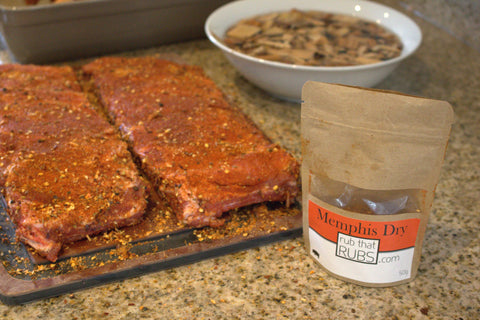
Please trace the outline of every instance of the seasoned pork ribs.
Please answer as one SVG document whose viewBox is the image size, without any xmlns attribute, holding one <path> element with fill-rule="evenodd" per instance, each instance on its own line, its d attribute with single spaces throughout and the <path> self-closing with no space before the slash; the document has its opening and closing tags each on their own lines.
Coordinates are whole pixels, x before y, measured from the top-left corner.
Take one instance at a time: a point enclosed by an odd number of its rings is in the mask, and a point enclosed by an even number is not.
<svg viewBox="0 0 480 320">
<path fill-rule="evenodd" d="M 219 226 L 223 224 L 222 213 L 235 208 L 266 201 L 292 201 L 299 191 L 298 184 L 299 165 L 293 157 L 279 146 L 272 143 L 247 117 L 228 102 L 219 88 L 207 77 L 199 67 L 182 65 L 152 57 L 131 58 L 104 57 L 84 66 L 83 71 L 101 102 L 129 142 L 144 171 L 161 195 L 165 197 L 181 222 L 195 227 L 208 226 Z"/>
<path fill-rule="evenodd" d="M 76 79 L 72 68 L 22 65 L 0 65 L 0 181 L 7 204 L 9 214 L 16 227 L 17 237 L 51 261 L 57 260 L 60 250 L 64 244 L 107 230 L 136 223 L 145 212 L 146 204 L 145 181 L 140 177 L 125 143 L 105 118 L 92 107 Z"/>
</svg>

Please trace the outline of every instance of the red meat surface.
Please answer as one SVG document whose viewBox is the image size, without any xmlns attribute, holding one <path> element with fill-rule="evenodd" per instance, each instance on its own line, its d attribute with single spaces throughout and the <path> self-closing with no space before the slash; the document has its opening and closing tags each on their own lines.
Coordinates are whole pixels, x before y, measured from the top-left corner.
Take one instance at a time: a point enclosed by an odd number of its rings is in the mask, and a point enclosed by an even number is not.
<svg viewBox="0 0 480 320">
<path fill-rule="evenodd" d="M 98 98 L 130 144 L 146 175 L 154 184 L 158 192 L 167 199 L 180 221 L 195 227 L 223 225 L 222 214 L 227 211 L 252 204 L 267 201 L 292 201 L 299 191 L 298 182 L 299 164 L 288 152 L 272 142 L 240 111 L 229 102 L 219 88 L 204 73 L 200 67 L 183 65 L 151 57 L 130 58 L 114 57 L 104 57 L 83 66 L 83 72 L 90 81 Z"/>
<path fill-rule="evenodd" d="M 146 208 L 146 184 L 139 174 L 125 143 L 105 118 L 92 107 L 76 79 L 73 70 L 68 67 L 13 65 L 0 66 L 0 182 L 8 207 L 8 213 L 16 226 L 16 236 L 51 261 L 56 261 L 64 244 L 104 231 L 138 222 Z"/>
</svg>

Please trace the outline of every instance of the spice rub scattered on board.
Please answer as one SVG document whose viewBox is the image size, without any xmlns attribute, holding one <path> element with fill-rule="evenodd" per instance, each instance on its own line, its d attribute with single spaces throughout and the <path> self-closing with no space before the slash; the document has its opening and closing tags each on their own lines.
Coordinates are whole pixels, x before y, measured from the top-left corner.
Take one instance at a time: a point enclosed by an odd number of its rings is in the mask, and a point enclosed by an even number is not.
<svg viewBox="0 0 480 320">
<path fill-rule="evenodd" d="M 229 103 L 219 88 L 206 76 L 200 67 L 183 65 L 151 57 L 128 58 L 122 57 L 104 57 L 83 66 L 83 72 L 90 81 L 101 102 L 129 142 L 144 171 L 161 195 L 165 197 L 180 221 L 194 227 L 223 225 L 222 214 L 229 210 L 264 201 L 280 201 L 293 202 L 298 191 L 299 164 L 288 152 L 272 142 L 241 112 Z"/>
<path fill-rule="evenodd" d="M 2 65 L 0 69 L 0 183 L 8 207 L 7 211 L 16 228 L 16 236 L 51 261 L 56 261 L 63 245 L 106 230 L 136 223 L 144 214 L 146 206 L 146 186 L 139 174 L 125 143 L 105 118 L 92 107 L 76 79 L 74 71 L 69 67 L 18 65 Z"/>
</svg>

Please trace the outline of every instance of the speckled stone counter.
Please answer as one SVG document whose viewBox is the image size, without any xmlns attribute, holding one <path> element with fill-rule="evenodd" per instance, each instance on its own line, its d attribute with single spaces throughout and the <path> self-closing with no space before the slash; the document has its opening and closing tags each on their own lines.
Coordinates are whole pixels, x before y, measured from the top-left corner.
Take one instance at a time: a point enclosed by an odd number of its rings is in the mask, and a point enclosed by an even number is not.
<svg viewBox="0 0 480 320">
<path fill-rule="evenodd" d="M 340 281 L 326 274 L 305 252 L 303 240 L 298 238 L 223 256 L 180 267 L 17 306 L 0 305 L 0 319 L 284 319 L 480 319 L 480 208 L 478 204 L 480 193 L 480 54 L 476 49 L 419 17 L 412 15 L 423 31 L 424 39 L 421 48 L 378 87 L 426 97 L 449 101 L 454 107 L 456 118 L 426 235 L 418 276 L 411 283 L 389 288 L 367 288 Z M 187 62 L 200 65 L 272 139 L 290 150 L 300 159 L 300 105 L 274 99 L 248 83 L 234 71 L 218 50 L 205 39 L 128 53 L 135 55 L 163 53 L 177 53 Z M 396 1 L 382 1 L 400 8 Z"/>
</svg>

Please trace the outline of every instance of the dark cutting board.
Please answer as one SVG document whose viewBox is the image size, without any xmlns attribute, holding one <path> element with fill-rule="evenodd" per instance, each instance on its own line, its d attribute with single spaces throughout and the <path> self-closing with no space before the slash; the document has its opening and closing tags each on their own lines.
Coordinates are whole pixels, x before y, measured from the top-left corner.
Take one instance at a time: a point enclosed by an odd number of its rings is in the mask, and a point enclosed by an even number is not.
<svg viewBox="0 0 480 320">
<path fill-rule="evenodd" d="M 198 261 L 283 240 L 300 236 L 302 232 L 302 218 L 301 209 L 298 203 L 287 208 L 282 203 L 268 203 L 251 206 L 226 213 L 226 225 L 216 229 L 212 228 L 192 229 L 178 223 L 174 215 L 165 205 L 158 201 L 151 206 L 143 221 L 138 225 L 108 232 L 73 243 L 65 247 L 62 255 L 56 263 L 51 263 L 36 255 L 32 250 L 15 239 L 15 230 L 4 208 L 0 208 L 0 300 L 7 304 L 18 304 L 66 293 L 144 274 L 188 264 Z"/>
</svg>

